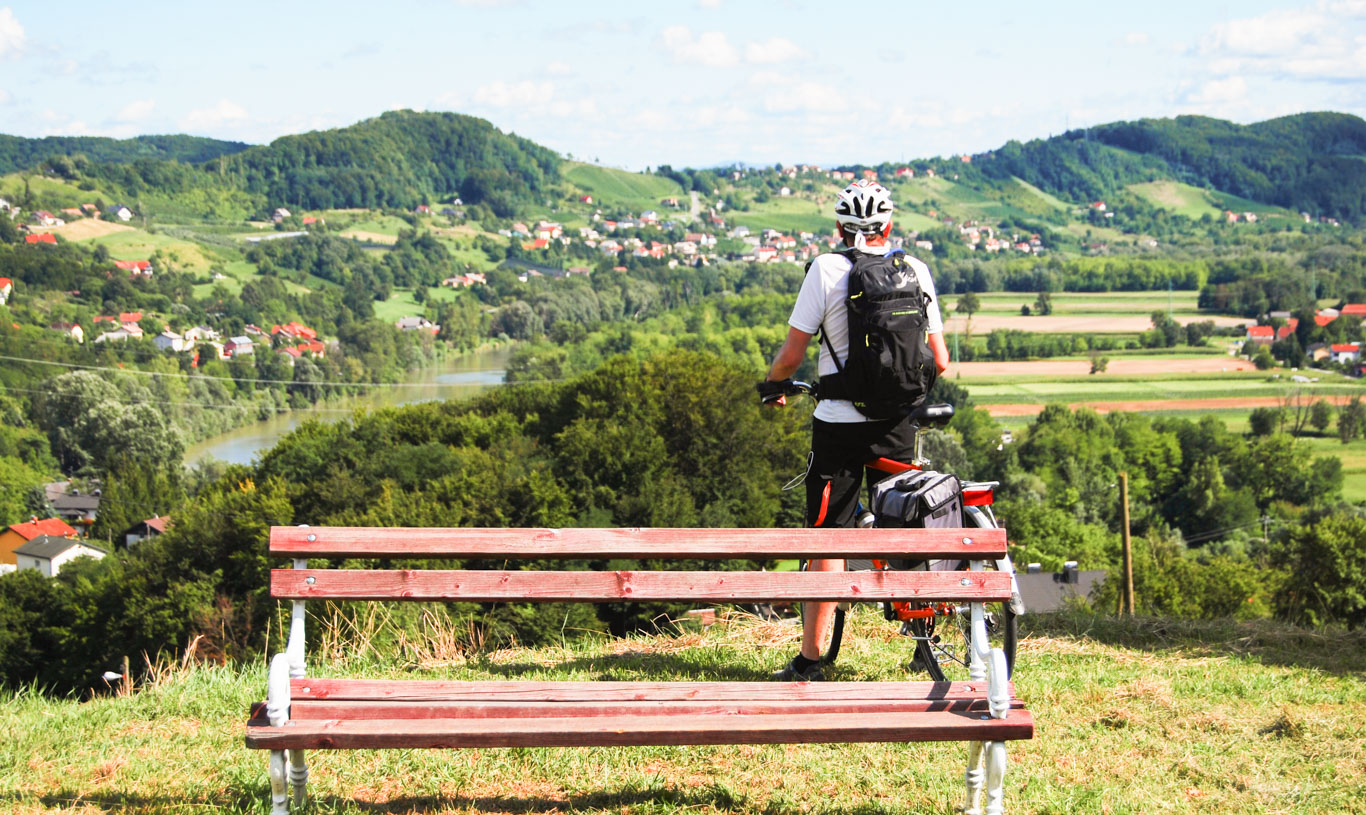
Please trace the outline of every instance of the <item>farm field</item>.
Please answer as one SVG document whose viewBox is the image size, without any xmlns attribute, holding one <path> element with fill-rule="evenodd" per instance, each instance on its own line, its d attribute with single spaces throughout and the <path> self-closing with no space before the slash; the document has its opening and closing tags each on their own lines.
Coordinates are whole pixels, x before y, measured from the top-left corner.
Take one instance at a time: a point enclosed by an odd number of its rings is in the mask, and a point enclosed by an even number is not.
<svg viewBox="0 0 1366 815">
<path fill-rule="evenodd" d="M 1015 690 L 1036 716 L 1036 737 L 1010 745 L 1005 800 L 1007 811 L 1026 813 L 1302 813 L 1317 815 L 1366 812 L 1358 794 L 1366 737 L 1366 643 L 1359 632 L 1301 630 L 1281 624 L 1132 619 L 1077 614 L 1022 617 Z M 948 813 L 960 802 L 966 747 L 957 743 L 627 748 L 310 751 L 309 811 L 354 815 L 369 813 L 579 813 L 583 815 L 773 815 L 777 813 Z M 10 691 L 3 704 L 8 743 L 0 753 L 0 793 L 11 811 L 31 815 L 82 812 L 160 813 L 221 812 L 236 815 L 264 812 L 270 799 L 265 753 L 242 747 L 247 708 L 264 696 L 266 672 L 261 660 L 241 667 L 165 665 L 141 691 L 84 700 Z M 455 635 L 411 642 L 403 662 L 365 645 L 323 634 L 347 660 L 308 665 L 310 675 L 392 678 L 575 680 L 762 680 L 794 649 L 800 627 L 724 612 L 715 626 L 616 639 L 597 638 L 538 648 L 454 650 Z M 833 680 L 906 679 L 907 641 L 872 608 L 855 608 Z"/>
<path fill-rule="evenodd" d="M 1166 312 L 1170 309 L 1174 317 L 1203 318 L 1213 316 L 1198 309 L 1198 292 L 1179 290 L 1170 293 L 1163 291 L 1093 293 L 1085 292 L 1054 292 L 1049 294 L 1053 309 L 1053 316 L 1082 316 L 1105 315 L 1120 313 L 1149 315 L 1156 311 Z M 1021 306 L 1033 307 L 1038 295 L 1032 292 L 1003 292 L 979 292 L 980 309 L 974 316 L 989 314 L 1019 315 Z M 941 306 L 952 310 L 962 295 L 947 294 Z"/>
<path fill-rule="evenodd" d="M 563 165 L 562 174 L 566 180 L 593 196 L 595 205 L 623 207 L 636 213 L 649 209 L 659 210 L 663 198 L 678 198 L 681 205 L 686 206 L 688 195 L 676 181 L 660 176 L 648 175 L 594 165 L 575 162 L 567 162 Z"/>
<path fill-rule="evenodd" d="M 1044 333 L 1067 333 L 1090 334 L 1135 333 L 1150 330 L 1153 326 L 1150 313 L 1096 315 L 1060 314 L 1021 316 L 1016 308 L 1016 314 L 973 314 L 971 327 L 974 335 L 1000 329 Z M 1192 315 L 1173 315 L 1177 322 L 1183 324 L 1210 320 L 1218 327 L 1244 326 L 1251 322 L 1243 317 Z M 946 331 L 966 331 L 968 319 L 965 315 L 958 315 L 950 310 L 944 317 Z"/>
<path fill-rule="evenodd" d="M 773 228 L 787 233 L 810 232 L 823 235 L 832 229 L 833 219 L 828 213 L 829 205 L 819 206 L 812 200 L 795 196 L 785 197 L 774 196 L 764 204 L 754 203 L 749 210 L 723 213 L 733 224 L 746 226 L 756 232 L 765 228 Z"/>
</svg>

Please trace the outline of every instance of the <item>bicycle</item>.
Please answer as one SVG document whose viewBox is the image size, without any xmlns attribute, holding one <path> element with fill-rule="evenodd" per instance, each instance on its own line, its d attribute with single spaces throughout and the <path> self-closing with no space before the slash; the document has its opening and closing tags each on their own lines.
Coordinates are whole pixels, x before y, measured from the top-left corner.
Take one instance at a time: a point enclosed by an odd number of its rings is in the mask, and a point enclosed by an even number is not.
<svg viewBox="0 0 1366 815">
<path fill-rule="evenodd" d="M 912 637 L 915 644 L 910 669 L 925 671 L 933 681 L 967 680 L 970 672 L 971 611 L 967 604 L 896 602 L 880 603 L 886 620 L 901 623 L 900 634 Z M 1012 575 L 1012 599 L 1005 603 L 988 603 L 984 609 L 987 634 L 992 648 L 1001 648 L 1005 653 L 1007 675 L 1012 674 L 1016 655 L 1018 619 L 1025 611 L 1009 555 L 989 563 L 989 567 Z M 916 407 L 910 414 L 916 426 L 914 461 L 904 462 L 881 458 L 863 463 L 866 468 L 891 475 L 928 469 L 931 462 L 922 455 L 921 431 L 927 427 L 943 428 L 955 414 L 951 404 L 935 404 Z M 967 482 L 962 482 L 963 526 L 984 529 L 1000 528 L 991 506 L 998 482 Z M 846 562 L 846 570 L 895 569 L 966 570 L 971 566 L 965 561 L 892 562 L 876 560 L 853 560 Z M 764 396 L 766 402 L 792 395 L 807 395 L 819 401 L 818 386 L 789 379 L 781 383 L 770 383 Z M 824 664 L 833 664 L 839 653 L 850 603 L 837 606 L 829 645 L 821 659 Z M 859 526 L 876 526 L 876 514 L 861 502 L 858 512 Z M 872 485 L 867 488 L 872 503 Z"/>
</svg>

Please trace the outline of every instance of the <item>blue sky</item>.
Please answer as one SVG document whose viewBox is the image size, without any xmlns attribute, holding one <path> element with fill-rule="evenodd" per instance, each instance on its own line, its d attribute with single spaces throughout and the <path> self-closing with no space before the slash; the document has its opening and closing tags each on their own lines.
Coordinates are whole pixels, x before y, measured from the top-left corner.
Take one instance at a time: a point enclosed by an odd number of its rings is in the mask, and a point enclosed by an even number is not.
<svg viewBox="0 0 1366 815">
<path fill-rule="evenodd" d="M 26 136 L 185 133 L 260 143 L 288 134 L 347 125 L 394 108 L 452 111 L 479 116 L 570 156 L 634 170 L 656 165 L 711 166 L 735 161 L 833 164 L 905 159 L 987 150 L 1013 138 L 1027 140 L 1090 124 L 1195 112 L 1246 123 L 1296 112 L 1328 109 L 1366 116 L 1366 0 L 1103 3 L 806 2 L 801 0 L 568 3 L 531 0 L 415 0 L 391 4 L 370 3 L 24 2 L 0 2 L 0 133 Z"/>
</svg>

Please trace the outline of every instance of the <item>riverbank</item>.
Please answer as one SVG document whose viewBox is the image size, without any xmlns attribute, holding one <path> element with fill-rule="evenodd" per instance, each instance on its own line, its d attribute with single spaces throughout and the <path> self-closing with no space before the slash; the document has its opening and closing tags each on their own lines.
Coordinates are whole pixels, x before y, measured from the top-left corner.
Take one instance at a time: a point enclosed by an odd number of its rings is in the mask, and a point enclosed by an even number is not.
<svg viewBox="0 0 1366 815">
<path fill-rule="evenodd" d="M 505 345 L 447 357 L 435 365 L 413 371 L 404 382 L 369 386 L 365 394 L 323 401 L 308 409 L 283 411 L 267 419 L 246 424 L 188 446 L 184 458 L 185 466 L 191 467 L 210 459 L 236 464 L 249 464 L 259 452 L 273 446 L 277 440 L 309 419 L 330 422 L 347 418 L 360 409 L 376 409 L 433 400 L 467 398 L 502 383 L 511 348 Z"/>
</svg>

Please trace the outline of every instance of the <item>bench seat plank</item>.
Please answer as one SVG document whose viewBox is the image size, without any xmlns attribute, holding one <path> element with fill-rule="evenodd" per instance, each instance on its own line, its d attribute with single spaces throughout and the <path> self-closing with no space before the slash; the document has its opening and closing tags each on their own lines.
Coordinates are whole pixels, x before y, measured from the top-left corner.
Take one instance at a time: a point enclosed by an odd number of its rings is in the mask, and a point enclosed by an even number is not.
<svg viewBox="0 0 1366 815">
<path fill-rule="evenodd" d="M 477 701 L 574 703 L 579 702 L 662 701 L 710 701 L 714 702 L 787 700 L 800 701 L 904 701 L 983 697 L 988 691 L 987 681 L 971 682 L 891 681 L 858 681 L 803 683 L 720 681 L 654 681 L 398 680 L 301 678 L 290 680 L 291 700 L 418 701 L 469 702 Z M 1013 685 L 1007 685 L 1013 696 Z"/>
<path fill-rule="evenodd" d="M 543 718 L 411 719 L 290 721 L 280 727 L 248 725 L 247 747 L 262 749 L 472 748 L 756 744 L 791 743 L 944 741 L 949 740 L 996 741 L 1033 738 L 1033 718 L 1027 710 L 1012 710 L 1007 719 L 993 719 L 980 713 L 953 711 L 854 715 L 813 713 L 721 716 L 705 715 L 643 715 Z"/>
<path fill-rule="evenodd" d="M 1011 594 L 1011 575 L 1003 572 L 870 571 L 856 572 L 516 571 L 486 570 L 376 570 L 278 569 L 271 572 L 271 595 L 283 599 L 398 600 L 488 602 L 561 601 L 565 602 L 664 601 L 730 602 L 903 600 L 929 602 L 952 601 L 1009 601 Z"/>
<path fill-rule="evenodd" d="M 641 701 L 564 703 L 560 702 L 478 702 L 346 701 L 316 700 L 291 702 L 290 721 L 349 720 L 559 718 L 638 716 L 685 716 L 689 715 L 730 716 L 810 713 L 864 715 L 934 711 L 967 711 L 990 712 L 985 698 L 958 698 L 937 700 L 879 700 L 873 703 L 854 700 L 828 700 L 812 701 L 776 700 L 739 702 L 701 701 Z M 258 703 L 251 708 L 251 724 L 267 725 L 265 703 Z"/>
<path fill-rule="evenodd" d="M 820 558 L 995 559 L 1006 555 L 1006 534 L 1004 529 L 972 529 L 948 535 L 944 529 L 749 529 L 603 528 L 569 529 L 309 527 L 276 527 L 271 527 L 270 554 L 279 557 L 321 557 L 531 559 L 799 559 Z"/>
</svg>

